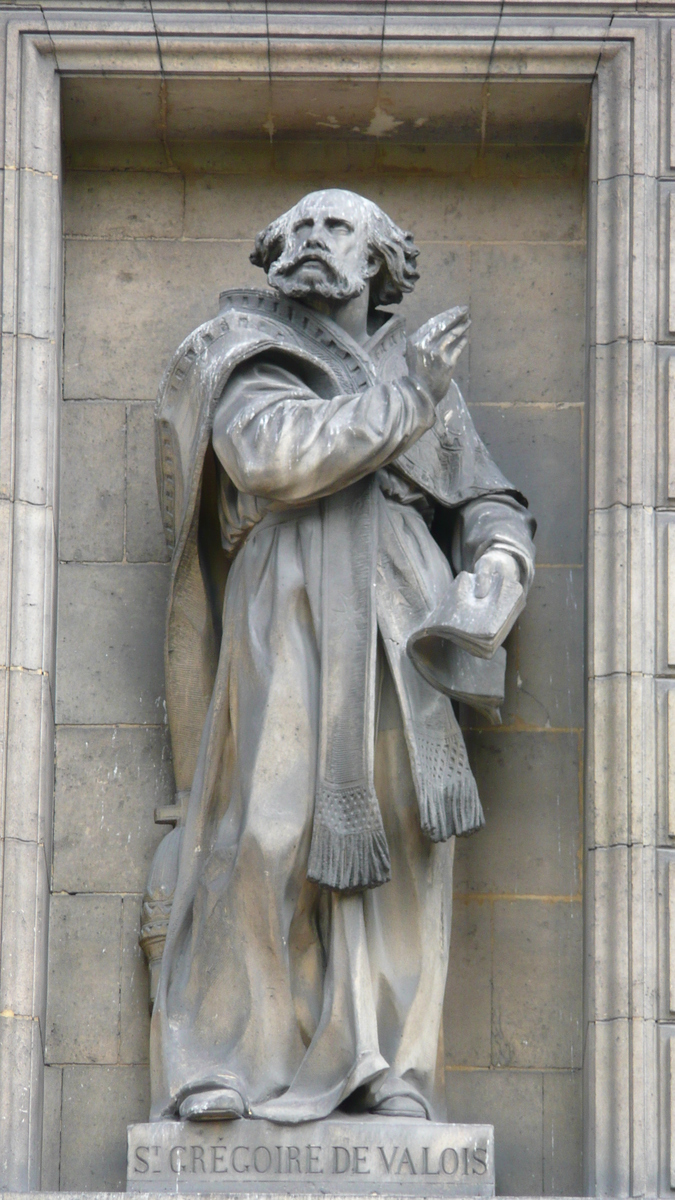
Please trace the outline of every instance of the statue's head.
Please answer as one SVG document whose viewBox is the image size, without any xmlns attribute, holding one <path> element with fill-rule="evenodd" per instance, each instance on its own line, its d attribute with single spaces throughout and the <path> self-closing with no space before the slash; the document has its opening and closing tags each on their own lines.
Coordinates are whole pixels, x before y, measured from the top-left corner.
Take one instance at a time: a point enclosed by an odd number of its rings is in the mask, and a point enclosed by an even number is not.
<svg viewBox="0 0 675 1200">
<path fill-rule="evenodd" d="M 328 189 L 309 194 L 257 235 L 251 261 L 266 271 L 270 285 L 287 296 L 302 299 L 312 294 L 333 300 L 348 300 L 360 294 L 369 285 L 371 306 L 400 302 L 405 292 L 411 292 L 419 276 L 415 266 L 418 253 L 411 234 L 402 230 L 374 203 L 350 191 L 338 189 Z"/>
</svg>

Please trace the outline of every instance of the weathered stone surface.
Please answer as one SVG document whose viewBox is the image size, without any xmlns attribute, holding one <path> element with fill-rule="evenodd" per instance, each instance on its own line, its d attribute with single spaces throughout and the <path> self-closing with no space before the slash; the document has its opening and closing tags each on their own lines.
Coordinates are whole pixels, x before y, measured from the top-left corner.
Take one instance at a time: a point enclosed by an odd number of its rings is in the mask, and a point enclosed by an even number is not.
<svg viewBox="0 0 675 1200">
<path fill-rule="evenodd" d="M 506 642 L 507 660 L 504 703 L 501 708 L 502 724 L 520 729 L 525 725 L 532 729 L 582 729 L 584 722 L 584 675 L 579 649 L 583 642 L 584 598 L 584 573 L 582 567 L 550 567 L 538 565 L 534 581 L 528 596 L 527 606 Z M 466 728 L 491 730 L 490 723 L 480 714 L 464 706 L 461 721 Z"/>
<path fill-rule="evenodd" d="M 164 717 L 164 698 L 163 630 L 168 580 L 168 566 L 146 564 L 107 565 L 64 564 L 61 569 L 59 593 L 57 723 L 161 723 Z"/>
<path fill-rule="evenodd" d="M 58 895 L 52 897 L 50 913 L 49 970 L 46 1060 L 51 1063 L 116 1063 L 118 1055 L 120 956 L 122 901 L 120 896 Z M 72 987 L 77 978 L 77 988 Z"/>
<path fill-rule="evenodd" d="M 129 562 L 167 562 L 170 557 L 162 524 L 157 492 L 155 465 L 155 444 L 153 404 L 129 404 L 127 422 L 126 530 L 126 556 Z"/>
<path fill-rule="evenodd" d="M 76 1066 L 64 1067 L 61 1148 L 61 1190 L 66 1191 L 124 1191 L 126 1183 L 126 1141 L 128 1124 L 146 1119 L 149 1105 L 149 1088 L 148 1069 L 144 1066 Z"/>
<path fill-rule="evenodd" d="M 545 177 L 545 159 L 532 157 L 530 178 L 519 162 L 515 168 L 516 177 L 509 180 L 497 153 L 488 150 L 485 161 L 486 178 L 474 179 L 466 174 L 467 157 L 458 153 L 454 174 L 433 175 L 434 167 L 441 173 L 445 162 L 444 147 L 420 146 L 416 158 L 424 163 L 425 177 L 420 181 L 401 169 L 397 179 L 393 164 L 385 177 L 372 173 L 355 183 L 354 174 L 339 161 L 341 147 L 335 149 L 338 160 L 332 176 L 335 186 L 354 187 L 392 214 L 402 227 L 414 229 L 417 243 L 435 242 L 548 241 L 579 239 L 583 236 L 582 217 L 583 204 L 577 180 L 572 176 Z M 252 228 L 263 228 L 274 215 L 287 209 L 316 184 L 310 177 L 294 177 L 290 171 L 267 175 L 264 189 L 256 175 L 256 145 L 241 148 L 249 151 L 249 174 L 188 174 L 185 195 L 185 236 L 193 238 L 222 238 L 226 229 L 229 236 L 250 239 Z M 305 152 L 315 155 L 314 145 Z"/>
<path fill-rule="evenodd" d="M 472 405 L 471 413 L 479 433 L 511 482 L 527 496 L 538 523 L 536 539 L 538 563 L 552 565 L 580 565 L 582 561 L 583 531 L 582 442 L 582 409 L 519 405 L 513 406 Z M 477 398 L 474 378 L 472 373 L 472 396 Z M 558 469 L 564 461 L 565 471 Z"/>
<path fill-rule="evenodd" d="M 176 238 L 181 236 L 183 224 L 183 179 L 176 174 L 116 171 L 86 172 L 73 171 L 70 175 L 64 197 L 64 232 L 66 237 L 146 238 L 151 237 Z"/>
<path fill-rule="evenodd" d="M 262 286 L 260 272 L 247 261 L 253 243 L 137 239 L 132 241 L 69 240 L 66 244 L 66 281 L 64 371 L 64 396 L 68 399 L 111 399 L 150 400 L 156 395 L 158 383 L 177 345 L 193 328 L 218 312 L 218 295 L 225 286 Z M 90 286 L 93 276 L 98 281 L 95 290 Z"/>
<path fill-rule="evenodd" d="M 42 975 L 46 954 L 48 933 L 46 916 L 49 890 L 48 873 L 44 846 L 33 841 L 10 837 L 0 839 L 2 855 L 1 879 L 3 891 L 1 907 L 4 950 L 0 964 L 0 1012 L 15 1022 L 23 1023 L 30 1022 L 31 1007 L 35 1006 L 33 1018 L 40 1040 L 44 1041 L 46 995 Z M 20 953 L 12 948 L 24 944 L 31 934 L 34 945 L 34 954 Z"/>
<path fill-rule="evenodd" d="M 61 560 L 122 561 L 124 546 L 124 487 L 125 411 L 122 405 L 115 403 L 64 403 L 61 412 L 61 460 L 59 556 Z"/>
<path fill-rule="evenodd" d="M 361 1118 L 344 1116 L 290 1126 L 255 1120 L 192 1122 L 165 1121 L 129 1127 L 128 1191 L 200 1192 L 311 1194 L 326 1191 L 335 1196 L 367 1193 L 371 1195 L 494 1196 L 493 1129 L 489 1126 L 447 1125 L 420 1120 Z"/>
<path fill-rule="evenodd" d="M 658 16 L 640 10 L 611 47 L 612 52 L 597 59 L 596 100 L 593 109 L 594 130 L 592 172 L 612 179 L 631 170 L 667 176 L 671 160 L 666 153 L 674 135 L 669 103 L 672 39 L 656 36 Z M 603 1042 L 597 1049 L 596 1071 L 591 1071 L 595 1086 L 590 1111 L 597 1106 L 597 1136 L 598 1152 L 589 1166 L 590 1177 L 598 1190 L 617 1195 L 633 1187 L 647 1195 L 657 1194 L 651 1178 L 643 1179 L 642 1172 L 648 1162 L 643 1149 L 656 1131 L 642 1129 L 641 1119 L 647 1105 L 650 1113 L 654 1089 L 653 1064 L 647 1051 L 643 1057 L 636 1051 L 647 1048 L 637 1028 L 634 1039 L 625 1038 L 620 1054 Z M 659 276 L 667 283 L 668 234 L 658 242 L 654 235 L 654 206 L 647 207 L 643 226 L 637 185 L 630 194 L 624 187 L 623 218 L 616 238 L 616 216 L 607 213 L 608 204 L 601 207 L 600 254 L 596 253 L 598 235 L 591 210 L 590 258 L 602 264 L 599 297 L 591 287 L 590 305 L 602 318 L 616 307 L 628 313 L 628 295 L 631 299 L 631 356 L 634 363 L 639 350 L 638 336 L 654 337 L 654 325 L 651 314 L 656 303 L 656 281 Z M 51 56 L 33 54 L 29 38 L 20 38 L 7 44 L 7 65 L 25 92 L 20 106 L 16 92 L 9 88 L 2 100 L 5 117 L 7 163 L 15 166 L 14 150 L 36 170 L 58 171 L 58 80 L 50 98 L 42 77 L 38 88 L 32 65 L 37 58 L 51 72 Z M 20 229 L 21 290 L 25 298 L 44 292 L 44 245 L 58 246 L 59 221 L 28 221 L 20 213 L 17 221 L 12 206 L 12 183 L 8 178 L 5 199 L 6 263 L 14 262 L 13 229 Z M 102 114 L 101 134 L 115 134 L 126 119 L 125 129 L 137 130 L 138 121 L 147 115 L 147 129 L 153 137 L 162 122 L 160 78 L 136 81 L 137 95 L 124 113 L 121 81 L 108 79 L 106 68 L 122 62 L 123 51 L 115 49 L 115 38 L 107 37 L 105 56 L 95 60 L 103 64 L 102 84 L 109 83 L 118 102 L 111 102 Z M 574 52 L 569 38 L 573 30 L 579 37 L 579 43 L 591 33 L 603 40 L 612 21 L 607 13 L 600 19 L 583 17 L 579 24 L 571 13 L 562 30 L 565 46 L 556 45 L 562 27 L 552 25 L 548 16 L 539 17 L 534 7 L 525 26 L 519 26 L 523 38 L 536 37 L 536 55 L 545 41 L 549 66 L 561 48 L 566 56 Z M 631 969 L 635 972 L 639 993 L 650 952 L 644 948 L 653 939 L 655 918 L 649 892 L 643 877 L 625 875 L 627 890 L 635 902 L 630 948 Z M 635 425 L 625 443 L 627 451 L 622 461 L 617 460 L 616 477 L 630 480 L 634 488 L 640 474 L 650 476 L 650 454 L 641 455 L 634 432 L 640 420 L 647 429 L 652 424 L 649 406 L 651 386 L 647 377 L 643 385 L 632 377 L 629 395 Z M 642 599 L 653 610 L 648 582 L 650 565 L 646 543 L 634 530 L 630 535 L 631 558 L 625 567 L 635 586 L 630 605 L 635 628 L 631 631 L 631 651 L 640 640 L 650 649 L 640 627 Z M 649 794 L 652 726 L 652 714 L 636 705 L 628 708 L 629 728 L 641 735 L 645 747 L 635 759 L 634 776 L 641 786 L 646 778 Z M 495 13 L 484 18 L 485 44 L 498 62 L 506 37 L 513 36 L 508 17 L 498 26 Z M 17 328 L 12 265 L 3 275 L 3 310 L 7 329 Z M 13 421 L 10 371 L 6 370 L 12 354 L 3 359 L 3 421 Z M 143 30 L 154 70 L 159 71 L 159 59 L 149 12 L 144 14 Z M 12 1104 L 10 1138 L 29 1122 L 22 1104 Z M 598 903 L 597 920 L 613 929 L 611 899 Z M 46 408 L 38 388 L 24 390 L 34 395 L 30 407 L 37 414 Z M 266 111 L 268 84 L 261 76 L 256 93 L 263 106 L 261 120 Z M 608 746 L 617 744 L 617 726 L 609 721 L 604 735 Z M 392 13 L 387 11 L 387 30 L 397 29 L 396 21 L 408 21 L 410 17 Z M 330 171 L 334 152 L 331 143 L 323 143 L 323 162 Z M 107 28 L 108 12 L 101 13 L 90 17 L 99 30 Z M 11 439 L 3 436 L 1 451 L 5 463 L 11 454 Z M 618 391 L 606 396 L 616 408 L 623 406 L 623 393 Z M 167 154 L 158 137 L 156 144 L 157 162 L 166 163 Z M 457 28 L 450 17 L 441 34 L 448 39 Z M 42 28 L 41 13 L 29 13 L 30 26 Z M 614 1026 L 622 1022 L 609 1022 L 601 1027 L 608 1038 L 614 1037 Z M 383 60 L 389 65 L 393 55 L 383 36 Z M 64 19 L 53 4 L 49 13 L 50 24 Z M 44 131 L 50 123 L 55 133 L 46 151 Z M 655 187 L 655 181 L 643 175 L 632 183 Z M 638 824 L 641 814 L 636 800 L 630 813 Z M 638 589 L 643 566 L 647 580 L 644 594 Z M 624 535 L 616 530 L 613 545 L 620 550 Z M 643 837 L 642 828 L 630 828 L 630 839 Z M 624 1090 L 616 1085 L 617 1081 L 630 1080 L 633 1088 Z M 264 47 L 265 29 L 261 19 L 258 42 Z M 147 111 L 141 113 L 140 94 L 148 99 Z M 605 969 L 611 974 L 616 960 L 609 956 Z M 182 127 L 193 131 L 188 111 Z M 393 52 L 397 54 L 406 49 L 398 39 Z M 595 1043 L 589 1039 L 589 1060 L 596 1051 Z M 411 59 L 423 53 L 416 41 Z M 631 455 L 630 474 L 624 470 L 629 451 Z M 613 430 L 621 429 L 621 418 L 614 418 Z M 19 72 L 16 56 L 19 51 L 24 57 Z M 591 641 L 597 630 L 591 613 Z M 86 39 L 81 34 L 71 40 L 82 45 Z M 168 25 L 173 15 L 161 14 L 161 19 Z M 491 82 L 490 101 L 499 88 Z M 388 151 L 386 138 L 376 148 Z M 480 98 L 472 116 L 480 116 Z M 527 67 L 527 52 L 518 64 Z M 55 295 L 54 312 L 61 312 Z M 21 13 L 13 12 L 12 18 L 24 19 Z M 102 54 L 100 39 L 94 53 Z M 380 44 L 377 36 L 374 40 L 376 54 Z M 489 137 L 491 128 L 489 119 L 485 129 Z M 30 437 L 25 437 L 24 446 L 31 446 Z M 30 196 L 30 183 L 22 190 Z M 591 329 L 597 331 L 598 323 L 591 322 Z M 122 20 L 130 20 L 128 8 Z M 620 23 L 609 30 L 613 36 Z M 616 69 L 623 60 L 626 69 Z M 630 290 L 624 282 L 629 275 Z M 37 287 L 31 286 L 37 274 Z M 618 637 L 626 639 L 623 629 Z M 598 455 L 607 453 L 600 447 Z M 497 36 L 492 46 L 493 31 Z"/>
<path fill-rule="evenodd" d="M 579 787 L 579 737 L 573 733 L 492 732 L 471 733 L 467 740 L 486 817 L 486 826 L 470 838 L 458 840 L 455 870 L 455 887 L 462 892 L 575 896 L 579 889 L 580 806 Z"/>
<path fill-rule="evenodd" d="M 584 395 L 584 359 L 585 311 L 584 306 L 585 246 L 540 244 L 477 247 L 472 248 L 472 282 L 471 301 L 473 325 L 472 398 L 473 402 L 582 404 Z M 523 359 L 524 343 L 541 348 Z"/>
<path fill-rule="evenodd" d="M 120 1035 L 119 1058 L 122 1063 L 136 1064 L 148 1062 L 149 1054 L 150 1021 L 148 967 L 139 943 L 140 936 L 142 895 L 125 895 L 123 901 L 121 960 L 120 1009 Z M 162 833 L 166 833 L 166 827 L 162 827 Z"/>
<path fill-rule="evenodd" d="M 44 1071 L 43 1121 L 42 1134 L 42 1158 L 41 1191 L 58 1192 L 60 1180 L 61 1134 L 62 1084 L 62 1070 L 61 1066 L 47 1065 Z"/>
<path fill-rule="evenodd" d="M 453 1120 L 460 1111 L 466 1120 L 491 1122 L 495 1129 L 496 1194 L 511 1196 L 541 1195 L 543 1187 L 542 1152 L 542 1076 L 540 1072 L 505 1070 L 451 1070 L 445 1073 L 449 1120 Z"/>
<path fill-rule="evenodd" d="M 582 945 L 582 915 L 580 903 L 515 900 L 501 900 L 494 903 L 494 951 L 492 1017 L 492 1060 L 494 1067 L 575 1068 L 581 1065 L 582 1041 L 582 996 L 579 986 Z"/>
<path fill-rule="evenodd" d="M 448 1064 L 462 1066 L 490 1066 L 491 1060 L 492 933 L 491 922 L 491 905 L 485 901 L 456 896 L 453 907 L 452 952 L 447 985 L 444 1018 L 444 1036 L 446 1056 Z"/>
<path fill-rule="evenodd" d="M 194 324 L 215 310 L 219 288 L 247 282 L 262 287 L 263 275 L 246 264 L 253 231 L 319 181 L 303 181 L 307 150 L 300 144 L 277 143 L 272 149 L 260 145 L 238 148 L 226 147 L 229 165 L 220 176 L 208 178 L 186 171 L 186 236 L 198 242 L 178 242 L 177 175 L 166 174 L 163 152 L 157 157 L 158 172 L 123 173 L 89 172 L 76 187 L 68 221 L 75 238 L 106 240 L 70 241 L 69 314 L 74 313 L 87 340 L 68 341 L 66 353 L 74 369 L 88 376 L 77 396 L 117 396 L 127 411 L 126 494 L 126 557 L 129 562 L 155 563 L 166 555 L 156 504 L 150 402 L 173 344 Z M 546 304 L 534 298 L 534 324 L 530 326 L 529 306 L 518 295 L 520 314 L 509 311 L 513 304 L 493 297 L 494 283 L 484 269 L 485 259 L 468 249 L 467 242 L 511 241 L 511 247 L 497 247 L 497 254 L 514 251 L 522 268 L 517 278 L 540 285 L 548 246 L 528 247 L 527 241 L 580 237 L 583 188 L 548 148 L 549 162 L 538 175 L 532 152 L 525 147 L 507 152 L 487 150 L 482 168 L 486 178 L 471 177 L 471 164 L 453 151 L 453 177 L 437 177 L 425 159 L 424 178 L 419 175 L 420 150 L 382 143 L 377 150 L 383 165 L 355 183 L 352 164 L 344 181 L 392 209 L 392 215 L 414 230 L 421 245 L 422 278 L 415 296 L 407 301 L 410 328 L 450 302 L 471 302 L 473 321 L 470 349 L 463 355 L 457 379 L 475 401 L 502 399 L 482 390 L 488 368 L 474 357 L 480 350 L 476 318 L 492 304 L 502 347 L 516 376 L 513 354 L 541 343 L 532 333 L 547 324 Z M 581 425 L 574 412 L 531 406 L 524 415 L 521 408 L 483 410 L 486 429 L 498 432 L 491 449 L 507 473 L 529 492 L 541 524 L 537 551 L 541 562 L 569 562 L 569 548 L 582 545 L 574 530 L 581 519 Z M 488 1065 L 491 1011 L 482 988 L 491 989 L 490 930 L 491 902 L 470 901 L 457 905 L 453 949 L 465 969 L 450 979 L 446 1004 L 446 1047 L 452 1060 L 467 1066 Z M 568 665 L 561 660 L 571 627 L 561 584 L 565 572 L 554 571 L 550 589 L 534 594 L 534 625 L 513 637 L 511 679 L 514 704 L 505 708 L 505 716 L 540 724 L 539 703 L 556 713 L 556 728 L 569 718 L 556 708 L 561 695 L 555 684 Z M 503 871 L 496 840 L 493 855 L 488 844 L 486 869 L 477 879 L 477 891 L 520 890 L 526 874 L 525 859 L 541 837 L 554 868 L 538 857 L 539 887 L 558 886 L 576 850 L 559 853 L 555 837 L 565 826 L 569 811 L 566 796 L 560 821 L 551 804 L 547 813 L 536 812 L 536 799 L 513 788 L 498 807 L 496 794 L 489 822 L 508 811 L 521 832 L 520 861 L 514 839 Z M 144 968 L 135 943 L 138 897 L 129 894 L 123 901 L 119 1058 L 127 1064 L 146 1057 L 147 997 Z M 111 711 L 110 695 L 100 695 L 101 676 L 86 699 L 89 647 L 83 647 L 80 673 L 73 653 L 66 720 L 147 720 L 145 704 L 126 704 L 139 690 L 141 671 L 130 688 L 126 686 L 133 671 L 127 664 L 114 681 L 115 718 L 96 715 L 104 709 Z M 112 881 L 118 851 L 124 864 L 124 878 L 136 888 L 133 878 L 144 845 L 130 788 L 106 830 L 116 854 L 93 853 L 91 877 L 77 886 L 122 887 Z M 545 1162 L 541 1144 L 541 1079 L 539 1073 L 538 1132 L 529 1092 L 503 1094 L 501 1104 L 518 1106 L 524 1117 L 523 1129 L 514 1126 L 519 1168 L 530 1162 L 530 1139 Z M 103 1148 L 98 1166 L 85 1156 L 79 1160 L 95 1187 L 110 1169 L 109 1149 Z M 332 182 L 342 166 L 341 146 L 316 144 Z M 566 317 L 579 272 L 562 272 L 554 262 L 550 282 L 569 287 Z M 541 444 L 548 450 L 547 466 L 538 479 L 528 477 L 529 458 L 539 456 Z M 123 832 L 130 811 L 138 838 L 132 838 L 133 852 L 124 857 Z M 215 260 L 223 254 L 223 230 L 228 237 L 244 238 L 232 259 Z M 477 845 L 485 834 L 461 844 L 457 887 L 467 889 L 461 854 Z M 147 607 L 148 623 L 141 638 L 143 653 L 150 637 L 150 597 L 138 587 L 138 603 Z M 528 388 L 513 401 L 530 400 L 531 349 L 527 349 L 527 365 L 519 368 Z M 109 1087 L 109 1070 L 92 1068 L 92 1088 Z M 96 272 L 97 294 L 106 300 L 100 314 L 93 313 L 90 281 Z M 551 486 L 564 456 L 566 485 L 559 494 Z M 542 655 L 531 638 L 552 642 L 552 654 Z M 142 147 L 123 146 L 128 159 L 142 160 Z M 376 163 L 375 147 L 353 142 L 360 155 L 368 153 Z M 521 753 L 518 737 L 505 750 L 515 761 Z M 505 154 L 503 167 L 490 168 L 490 155 Z M 146 372 L 147 348 L 151 345 L 158 354 Z M 81 800 L 86 801 L 87 771 L 81 775 Z M 101 197 L 87 191 L 102 176 Z M 91 142 L 89 149 L 105 165 L 100 146 Z M 520 1188 L 518 1172 L 507 1186 L 512 1193 Z M 536 424 L 536 439 L 531 439 L 525 416 Z M 578 1136 L 568 1124 L 559 1138 Z M 574 771 L 563 765 L 564 788 Z M 555 377 L 557 360 L 542 366 Z M 215 160 L 223 147 L 206 148 Z M 479 995 L 466 986 L 469 980 L 482 989 Z M 443 147 L 431 151 L 435 159 L 448 151 Z M 195 293 L 190 279 L 199 278 L 199 293 Z M 577 747 L 569 746 L 576 769 Z M 91 824 L 92 845 L 96 848 L 96 829 Z M 149 240 L 158 237 L 172 239 L 162 244 Z M 77 812 L 74 803 L 71 818 L 73 831 Z M 114 1095 L 110 1093 L 111 1112 L 116 1113 Z M 575 815 L 573 841 L 579 835 Z M 473 1071 L 449 1073 L 471 1077 Z M 78 638 L 86 625 L 81 616 Z M 474 410 L 479 427 L 484 418 Z M 509 1072 L 490 1071 L 493 1078 Z M 180 152 L 189 167 L 185 146 Z M 564 700 L 576 694 L 573 685 Z M 79 697 L 84 685 L 85 703 Z"/>
<path fill-rule="evenodd" d="M 582 729 L 584 720 L 584 678 L 580 652 L 583 642 L 584 603 L 582 568 L 569 567 L 551 568 L 543 566 L 538 569 L 528 597 L 528 604 L 518 623 L 517 672 L 516 713 L 526 724 L 546 727 Z"/>
<path fill-rule="evenodd" d="M 57 730 L 56 747 L 55 830 L 53 889 L 74 892 L 141 892 L 153 853 L 165 830 L 154 824 L 154 808 L 173 801 L 173 780 L 166 732 L 163 727 L 60 726 Z"/>
<path fill-rule="evenodd" d="M 413 293 L 404 297 L 399 310 L 406 320 L 408 331 L 412 332 L 434 315 L 456 305 L 469 304 L 471 291 L 470 253 L 466 245 L 441 243 L 422 247 L 419 260 L 420 278 Z M 468 399 L 472 390 L 469 385 L 471 362 L 469 351 L 464 351 L 460 359 L 454 376 L 458 385 Z"/>
<path fill-rule="evenodd" d="M 543 1188 L 544 1194 L 573 1196 L 583 1194 L 582 1158 L 581 1150 L 582 1134 L 582 1073 L 580 1069 L 573 1071 L 544 1072 L 543 1135 L 544 1177 Z"/>
</svg>

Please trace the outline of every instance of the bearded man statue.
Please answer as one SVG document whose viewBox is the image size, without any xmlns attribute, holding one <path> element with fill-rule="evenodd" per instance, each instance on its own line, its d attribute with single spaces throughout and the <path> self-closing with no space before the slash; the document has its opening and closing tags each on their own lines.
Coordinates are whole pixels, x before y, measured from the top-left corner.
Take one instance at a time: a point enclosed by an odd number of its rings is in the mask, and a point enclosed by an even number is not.
<svg viewBox="0 0 675 1200">
<path fill-rule="evenodd" d="M 152 1120 L 258 1118 L 290 1124 L 325 1117 L 337 1110 L 443 1120 L 442 1008 L 449 961 L 454 838 L 480 828 L 484 817 L 451 697 L 461 697 L 482 709 L 495 704 L 495 671 L 503 677 L 504 651 L 484 660 L 448 643 L 419 670 L 408 644 L 448 595 L 456 572 L 468 572 L 482 595 L 495 578 L 529 586 L 534 570 L 533 524 L 524 500 L 497 468 L 478 436 L 452 375 L 468 331 L 467 309 L 452 308 L 406 339 L 404 322 L 380 306 L 398 302 L 418 278 L 414 240 L 371 202 L 347 191 L 327 190 L 307 196 L 257 236 L 251 261 L 266 271 L 271 290 L 225 291 L 219 316 L 198 328 L 178 349 L 161 386 L 157 410 L 159 492 L 173 563 L 166 640 L 167 706 L 178 795 L 173 829 L 157 851 L 146 898 L 142 939 L 157 977 L 151 1036 Z"/>
</svg>

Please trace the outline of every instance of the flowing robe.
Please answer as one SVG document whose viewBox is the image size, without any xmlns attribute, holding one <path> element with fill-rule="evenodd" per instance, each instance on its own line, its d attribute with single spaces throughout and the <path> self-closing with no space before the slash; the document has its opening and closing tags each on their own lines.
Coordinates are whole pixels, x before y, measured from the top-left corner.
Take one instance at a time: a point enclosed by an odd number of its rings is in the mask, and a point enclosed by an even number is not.
<svg viewBox="0 0 675 1200">
<path fill-rule="evenodd" d="M 450 942 L 454 837 L 432 842 L 420 825 L 421 793 L 451 769 L 445 745 L 463 746 L 450 701 L 418 676 L 404 652 L 409 624 L 437 606 L 453 577 L 449 561 L 429 532 L 434 509 L 429 494 L 393 466 L 433 424 L 436 416 L 428 396 L 406 378 L 400 350 L 360 392 L 326 396 L 271 351 L 247 360 L 230 374 L 214 415 L 211 442 L 215 454 L 219 521 L 223 547 L 232 560 L 224 597 L 218 667 L 201 741 L 180 851 L 179 873 L 152 1027 L 152 1118 L 173 1114 L 186 1094 L 225 1085 L 239 1091 L 251 1116 L 292 1123 L 326 1116 L 341 1104 L 365 1111 L 395 1093 L 415 1096 L 430 1117 L 443 1115 L 442 1011 Z M 391 882 L 349 895 L 320 887 L 306 876 L 314 810 L 319 737 L 323 566 L 322 498 L 372 473 L 376 475 L 379 540 L 377 587 L 378 644 L 375 718 L 375 787 L 391 856 Z M 504 481 L 447 512 L 456 568 L 471 569 L 479 555 L 495 545 L 516 554 L 526 578 L 532 569 L 532 521 Z"/>
</svg>

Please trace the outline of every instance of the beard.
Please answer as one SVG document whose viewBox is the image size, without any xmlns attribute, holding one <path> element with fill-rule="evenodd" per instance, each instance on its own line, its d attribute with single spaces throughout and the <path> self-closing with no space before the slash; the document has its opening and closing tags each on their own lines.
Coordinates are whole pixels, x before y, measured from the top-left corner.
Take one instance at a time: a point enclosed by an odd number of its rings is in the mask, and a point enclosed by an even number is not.
<svg viewBox="0 0 675 1200">
<path fill-rule="evenodd" d="M 328 251 L 322 250 L 290 255 L 283 253 L 268 269 L 268 279 L 269 285 L 287 297 L 295 299 L 303 299 L 311 295 L 317 295 L 328 300 L 351 300 L 362 293 L 368 281 L 365 271 L 365 262 L 359 270 L 346 271 Z M 303 263 L 310 262 L 315 265 L 319 261 L 324 269 L 320 275 L 314 274 L 313 279 L 303 278 L 300 273 Z"/>
</svg>

